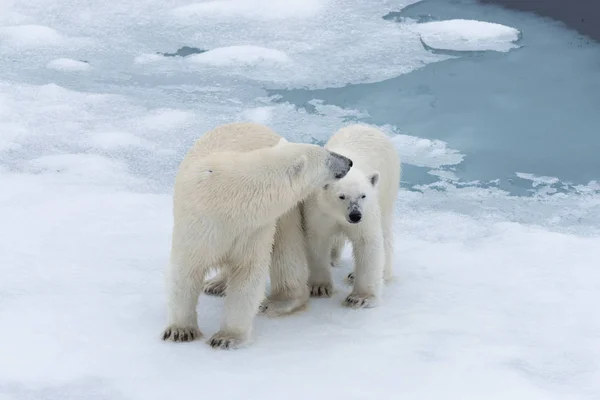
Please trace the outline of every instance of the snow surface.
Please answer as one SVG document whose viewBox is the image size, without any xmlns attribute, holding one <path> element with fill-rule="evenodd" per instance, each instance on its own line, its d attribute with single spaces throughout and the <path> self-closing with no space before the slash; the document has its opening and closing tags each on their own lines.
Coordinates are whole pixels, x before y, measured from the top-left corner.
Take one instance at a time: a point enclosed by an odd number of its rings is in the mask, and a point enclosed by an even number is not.
<svg viewBox="0 0 600 400">
<path fill-rule="evenodd" d="M 172 14 L 181 18 L 231 18 L 231 16 L 263 20 L 298 18 L 304 18 L 313 16 L 322 10 L 326 1 L 320 0 L 288 0 L 284 2 L 275 2 L 268 0 L 221 0 L 217 1 L 208 1 L 181 6 L 173 9 Z"/>
<path fill-rule="evenodd" d="M 283 52 L 275 49 L 271 49 L 257 46 L 229 46 L 208 51 L 201 54 L 192 55 L 188 58 L 191 62 L 216 66 L 224 66 L 234 64 L 240 64 L 245 66 L 254 65 L 266 64 L 270 66 L 274 64 L 285 63 L 291 62 L 290 58 Z"/>
<path fill-rule="evenodd" d="M 399 192 L 395 247 L 395 281 L 387 286 L 381 308 L 355 311 L 340 306 L 349 289 L 342 279 L 350 271 L 350 249 L 335 272 L 336 293 L 331 300 L 312 300 L 307 311 L 280 319 L 257 317 L 251 347 L 231 352 L 214 351 L 201 341 L 184 344 L 164 343 L 159 337 L 165 322 L 163 272 L 169 258 L 173 177 L 180 159 L 194 139 L 216 125 L 241 118 L 266 123 L 291 140 L 322 143 L 340 126 L 366 115 L 363 111 L 327 105 L 316 98 L 301 109 L 267 94 L 263 87 L 330 87 L 386 79 L 447 57 L 426 52 L 411 27 L 382 20 L 381 16 L 412 1 L 365 2 L 356 0 L 294 1 L 285 7 L 267 1 L 161 2 L 155 0 L 92 1 L 34 0 L 0 2 L 0 271 L 0 399 L 146 400 L 212 396 L 220 399 L 335 398 L 596 399 L 600 391 L 600 321 L 597 317 L 600 248 L 599 183 L 577 186 L 577 193 L 515 197 L 492 187 L 462 187 L 446 181 Z M 407 166 L 458 167 L 469 158 L 444 142 L 420 138 L 385 125 Z M 218 329 L 224 300 L 201 295 L 198 310 L 200 327 L 207 338 Z M 89 61 L 93 68 L 77 76 L 47 68 L 48 63 L 62 58 Z M 239 49 L 271 49 L 291 63 L 262 63 L 265 52 L 216 53 L 235 46 Z M 190 57 L 163 57 L 156 52 L 173 51 L 185 44 L 210 51 Z M 229 60 L 217 69 L 193 61 L 206 53 L 209 60 Z M 139 63 L 141 55 L 159 62 Z"/>
<path fill-rule="evenodd" d="M 11 26 L 0 28 L 0 37 L 4 39 L 7 43 L 24 48 L 25 47 L 35 47 L 61 44 L 64 39 L 56 30 L 46 26 L 36 25 L 25 25 Z"/>
<path fill-rule="evenodd" d="M 62 71 L 88 71 L 91 67 L 87 62 L 65 58 L 60 58 L 51 61 L 47 64 L 47 68 Z"/>
<path fill-rule="evenodd" d="M 445 50 L 466 51 L 473 51 L 492 50 L 501 52 L 505 52 L 518 47 L 515 43 L 519 37 L 519 30 L 499 24 L 481 21 L 461 19 L 453 19 L 455 20 L 433 21 L 413 25 L 409 25 L 414 31 L 419 33 L 424 43 L 435 49 Z"/>
</svg>

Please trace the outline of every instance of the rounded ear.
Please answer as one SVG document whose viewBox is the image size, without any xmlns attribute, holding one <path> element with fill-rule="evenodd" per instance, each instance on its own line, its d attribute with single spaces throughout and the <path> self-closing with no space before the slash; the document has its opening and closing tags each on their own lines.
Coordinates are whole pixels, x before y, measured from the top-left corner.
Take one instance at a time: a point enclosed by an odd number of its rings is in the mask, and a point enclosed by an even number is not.
<svg viewBox="0 0 600 400">
<path fill-rule="evenodd" d="M 378 182 L 379 182 L 380 174 L 378 171 L 375 171 L 368 176 L 368 178 L 370 182 L 373 187 L 377 186 Z"/>
</svg>

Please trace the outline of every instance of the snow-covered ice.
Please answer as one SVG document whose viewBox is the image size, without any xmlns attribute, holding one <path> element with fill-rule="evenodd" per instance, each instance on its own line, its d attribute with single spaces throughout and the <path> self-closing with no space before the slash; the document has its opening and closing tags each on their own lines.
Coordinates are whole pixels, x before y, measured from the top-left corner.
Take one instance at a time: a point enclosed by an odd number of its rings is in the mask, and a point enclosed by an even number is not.
<svg viewBox="0 0 600 400">
<path fill-rule="evenodd" d="M 464 156 L 454 149 L 448 148 L 447 143 L 439 140 L 433 140 L 416 137 L 398 133 L 390 138 L 395 145 L 404 163 L 423 167 L 438 168 L 442 166 L 460 164 L 463 160 Z M 381 128 L 387 131 L 396 132 L 388 126 L 382 126 Z"/>
<path fill-rule="evenodd" d="M 549 175 L 514 170 L 515 177 L 534 182 L 534 196 L 511 196 L 493 185 L 466 185 L 455 177 L 471 155 L 469 145 L 455 146 L 383 124 L 408 168 L 427 168 L 436 182 L 419 186 L 403 180 L 397 203 L 395 281 L 387 286 L 381 308 L 353 311 L 340 306 L 349 289 L 343 279 L 350 270 L 350 248 L 345 248 L 344 265 L 334 270 L 336 291 L 332 300 L 313 299 L 305 312 L 283 318 L 256 317 L 252 346 L 232 352 L 215 351 L 201 341 L 183 344 L 164 343 L 159 339 L 165 320 L 163 272 L 169 258 L 173 178 L 178 164 L 190 144 L 207 129 L 236 119 L 266 123 L 291 140 L 322 143 L 341 126 L 370 116 L 364 109 L 325 103 L 315 95 L 299 107 L 264 89 L 329 88 L 388 79 L 450 57 L 426 51 L 420 40 L 437 49 L 413 23 L 393 23 L 381 17 L 414 1 L 305 0 L 282 3 L 261 0 L 171 1 L 143 0 L 70 2 L 61 0 L 0 1 L 0 341 L 0 400 L 164 399 L 213 396 L 221 399 L 392 398 L 528 399 L 597 399 L 600 393 L 600 320 L 595 309 L 600 299 L 600 185 L 595 181 L 555 193 L 546 189 L 564 184 Z M 475 43 L 469 50 L 510 50 L 513 27 L 491 32 L 489 24 L 468 26 L 430 26 L 433 33 L 445 32 L 447 49 L 457 50 L 459 42 Z M 201 296 L 198 309 L 200 327 L 207 338 L 218 329 L 224 299 Z M 166 57 L 184 45 L 206 51 L 182 57 Z"/>
<path fill-rule="evenodd" d="M 14 46 L 23 47 L 29 47 L 48 46 L 60 44 L 64 41 L 64 39 L 61 34 L 54 29 L 43 25 L 35 25 L 21 25 L 1 27 L 0 30 L 0 37 L 4 39 L 5 42 Z"/>
<path fill-rule="evenodd" d="M 518 47 L 515 43 L 519 37 L 519 31 L 514 28 L 495 23 L 472 20 L 457 19 L 453 20 L 435 21 L 409 25 L 412 29 L 420 34 L 424 43 L 433 48 L 442 50 L 471 51 L 493 50 L 503 52 Z"/>
<path fill-rule="evenodd" d="M 165 22 L 170 28 L 155 40 L 158 45 L 174 39 L 207 50 L 220 50 L 216 55 L 220 59 L 225 47 L 234 46 L 259 46 L 269 50 L 268 59 L 275 57 L 280 65 L 266 72 L 261 69 L 248 68 L 236 71 L 236 75 L 264 81 L 272 86 L 275 81 L 278 87 L 340 87 L 348 83 L 373 82 L 388 78 L 419 68 L 424 64 L 447 59 L 446 55 L 439 55 L 426 51 L 418 40 L 419 34 L 408 29 L 400 29 L 393 23 L 381 19 L 381 12 L 413 3 L 415 0 L 391 0 L 387 4 L 342 0 L 321 0 L 276 2 L 261 0 L 224 0 L 216 1 L 186 3 L 168 10 Z M 137 61 L 151 64 L 155 72 L 159 71 L 170 74 L 183 71 L 204 75 L 210 72 L 187 60 L 169 60 L 165 63 L 150 54 L 157 49 L 141 45 L 138 50 L 150 50 L 138 55 Z M 212 56 L 201 54 L 196 59 L 213 59 Z M 281 60 L 293 60 L 293 68 Z M 250 57 L 249 48 L 244 48 L 245 57 Z M 172 32 L 172 27 L 177 27 L 177 33 Z M 145 11 L 153 13 L 159 10 Z M 262 56 L 266 50 L 260 50 Z"/>
<path fill-rule="evenodd" d="M 283 64 L 291 62 L 290 58 L 283 52 L 275 49 L 271 49 L 258 46 L 231 46 L 214 49 L 203 53 L 191 56 L 188 59 L 189 61 L 200 64 L 206 64 L 214 66 L 225 66 L 233 64 L 247 66 L 251 66 L 265 64 L 272 65 Z"/>
<path fill-rule="evenodd" d="M 293 61 L 285 52 L 275 49 L 249 45 L 243 45 L 241 46 L 229 46 L 216 48 L 196 54 L 186 56 L 184 63 L 188 68 L 205 71 L 202 67 L 230 68 L 235 67 L 242 68 L 238 71 L 242 73 L 248 68 L 254 68 L 293 67 Z M 170 58 L 157 54 L 142 54 L 135 57 L 134 64 L 146 64 L 159 63 L 174 66 L 182 64 L 180 60 Z"/>
<path fill-rule="evenodd" d="M 216 1 L 206 1 L 197 3 L 193 3 L 173 9 L 172 14 L 181 18 L 224 18 L 228 19 L 232 17 L 266 20 L 310 17 L 321 11 L 324 5 L 328 1 L 320 0 L 288 0 L 284 2 L 275 2 L 268 0 L 220 0 Z"/>
<path fill-rule="evenodd" d="M 84 61 L 70 59 L 68 58 L 59 58 L 49 62 L 47 65 L 47 68 L 61 71 L 86 71 L 91 68 L 90 64 Z"/>
<path fill-rule="evenodd" d="M 532 181 L 532 185 L 535 187 L 541 185 L 549 185 L 559 183 L 560 181 L 557 177 L 541 176 L 537 176 L 533 174 L 527 173 L 517 172 L 516 174 L 519 178 L 527 180 Z"/>
<path fill-rule="evenodd" d="M 241 120 L 246 120 L 252 122 L 260 123 L 265 124 L 269 124 L 273 114 L 275 107 L 271 106 L 265 106 L 261 107 L 258 107 L 247 110 L 243 112 L 241 116 Z"/>
<path fill-rule="evenodd" d="M 93 174 L 90 183 L 70 181 L 67 170 L 64 182 L 49 180 L 41 175 L 3 174 L 0 199 L 2 224 L 2 270 L 0 323 L 7 328 L 1 334 L 0 390 L 11 399 L 94 398 L 163 399 L 171 396 L 216 391 L 221 398 L 303 398 L 312 394 L 332 392 L 341 397 L 360 398 L 379 396 L 437 397 L 441 393 L 454 393 L 462 397 L 558 399 L 570 394 L 590 397 L 597 388 L 598 319 L 593 317 L 597 298 L 599 239 L 559 233 L 546 229 L 505 221 L 491 213 L 482 218 L 421 205 L 425 195 L 403 192 L 399 199 L 400 218 L 396 227 L 397 281 L 387 287 L 383 307 L 359 313 L 339 306 L 348 288 L 343 282 L 348 266 L 336 270 L 337 294 L 330 300 L 313 300 L 305 313 L 281 319 L 257 318 L 253 347 L 231 353 L 215 352 L 203 343 L 169 344 L 161 342 L 158 336 L 165 318 L 161 274 L 168 257 L 171 200 L 168 194 L 135 193 L 97 185 Z M 208 336 L 216 330 L 223 300 L 202 296 L 198 310 L 201 327 Z"/>
</svg>

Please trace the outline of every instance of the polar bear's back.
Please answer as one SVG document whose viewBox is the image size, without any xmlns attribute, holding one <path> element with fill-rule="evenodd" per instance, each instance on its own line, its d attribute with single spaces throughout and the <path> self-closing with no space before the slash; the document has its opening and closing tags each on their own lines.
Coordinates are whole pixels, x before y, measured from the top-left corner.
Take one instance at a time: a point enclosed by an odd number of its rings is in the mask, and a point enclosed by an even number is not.
<svg viewBox="0 0 600 400">
<path fill-rule="evenodd" d="M 337 152 L 352 159 L 354 163 L 354 167 L 366 173 L 376 170 L 380 172 L 379 192 L 381 205 L 385 209 L 392 207 L 397 197 L 400 183 L 401 169 L 401 161 L 397 151 L 390 139 L 385 133 L 378 129 L 370 126 L 359 124 L 353 124 L 340 129 L 331 137 L 325 146 L 329 150 Z"/>
<path fill-rule="evenodd" d="M 214 152 L 223 151 L 234 151 L 245 152 L 273 146 L 277 144 L 281 136 L 270 128 L 262 124 L 246 122 L 238 122 L 219 126 L 212 130 L 207 132 L 195 142 L 190 152 L 197 157 L 202 157 Z"/>
<path fill-rule="evenodd" d="M 221 125 L 207 132 L 201 137 L 197 139 L 184 157 L 180 164 L 176 179 L 176 181 L 184 181 L 189 169 L 197 165 L 198 160 L 211 154 L 217 152 L 247 152 L 273 146 L 277 144 L 280 138 L 278 134 L 267 126 L 261 124 L 248 122 L 239 122 Z"/>
<path fill-rule="evenodd" d="M 221 152 L 233 152 L 231 156 L 235 157 L 235 152 L 242 153 L 274 146 L 278 143 L 280 136 L 274 131 L 265 125 L 254 123 L 240 122 L 221 125 L 207 132 L 195 142 L 186 154 L 180 164 L 175 178 L 174 193 L 174 201 L 180 206 L 175 208 L 177 213 L 177 208 L 188 209 L 193 206 L 186 205 L 186 203 L 194 204 L 198 202 L 197 198 L 198 194 L 197 187 L 199 172 L 202 167 L 204 158 L 214 153 Z"/>
</svg>

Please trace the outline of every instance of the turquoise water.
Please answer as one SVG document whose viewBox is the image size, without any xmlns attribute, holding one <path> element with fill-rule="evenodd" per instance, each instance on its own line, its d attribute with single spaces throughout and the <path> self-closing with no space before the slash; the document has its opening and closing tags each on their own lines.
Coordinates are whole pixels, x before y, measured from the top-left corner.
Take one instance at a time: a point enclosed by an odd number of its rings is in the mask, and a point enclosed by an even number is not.
<svg viewBox="0 0 600 400">
<path fill-rule="evenodd" d="M 312 99 L 320 99 L 326 104 L 365 111 L 370 115 L 356 120 L 379 125 L 392 124 L 405 134 L 425 138 L 443 140 L 466 156 L 461 164 L 443 169 L 452 171 L 462 182 L 477 181 L 482 185 L 498 179 L 495 184 L 513 194 L 526 194 L 531 182 L 515 176 L 517 172 L 558 178 L 561 182 L 553 185 L 558 190 L 570 190 L 572 184 L 585 184 L 600 177 L 600 44 L 567 28 L 560 23 L 528 13 L 511 11 L 492 5 L 482 5 L 471 0 L 428 0 L 408 6 L 399 12 L 392 12 L 381 17 L 392 21 L 405 22 L 407 18 L 422 21 L 456 19 L 473 19 L 504 24 L 521 31 L 520 48 L 504 53 L 492 51 L 467 52 L 427 50 L 438 53 L 449 54 L 456 58 L 427 65 L 410 73 L 376 83 L 348 85 L 341 88 L 313 90 L 279 90 L 270 92 L 281 96 L 280 101 L 311 109 L 306 103 Z M 432 182 L 438 178 L 427 173 L 429 169 L 409 166 L 405 170 L 404 180 L 408 186 Z"/>
</svg>

